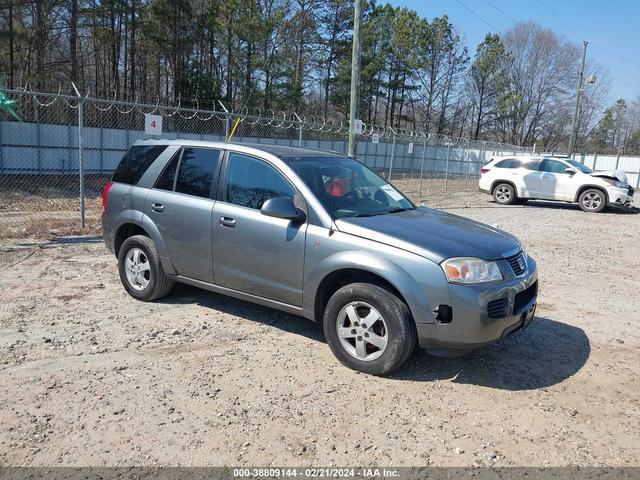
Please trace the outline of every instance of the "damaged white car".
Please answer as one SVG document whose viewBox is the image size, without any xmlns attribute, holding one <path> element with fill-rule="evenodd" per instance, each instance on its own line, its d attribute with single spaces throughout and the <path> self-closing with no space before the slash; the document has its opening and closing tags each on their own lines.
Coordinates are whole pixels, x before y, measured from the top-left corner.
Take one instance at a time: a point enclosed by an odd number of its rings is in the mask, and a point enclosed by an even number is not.
<svg viewBox="0 0 640 480">
<path fill-rule="evenodd" d="M 533 199 L 549 200 L 576 203 L 586 212 L 599 212 L 608 207 L 629 207 L 633 201 L 634 189 L 629 185 L 627 175 L 622 171 L 601 171 L 595 172 L 578 161 L 563 158 L 532 156 L 513 156 L 511 157 L 496 157 L 481 168 L 479 185 L 481 190 L 492 195 L 496 203 L 506 205 Z"/>
</svg>

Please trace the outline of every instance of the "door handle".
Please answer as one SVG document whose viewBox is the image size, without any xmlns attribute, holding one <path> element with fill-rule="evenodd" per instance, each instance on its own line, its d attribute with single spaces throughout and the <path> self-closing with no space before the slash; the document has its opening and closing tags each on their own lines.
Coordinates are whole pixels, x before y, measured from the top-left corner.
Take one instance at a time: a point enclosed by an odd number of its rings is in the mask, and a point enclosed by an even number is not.
<svg viewBox="0 0 640 480">
<path fill-rule="evenodd" d="M 220 216 L 220 224 L 224 226 L 232 228 L 236 226 L 236 221 L 234 218 L 222 216 L 221 218 Z"/>
<path fill-rule="evenodd" d="M 164 211 L 165 206 L 162 204 L 157 203 L 153 203 L 151 207 L 152 211 L 156 212 L 161 213 Z"/>
</svg>

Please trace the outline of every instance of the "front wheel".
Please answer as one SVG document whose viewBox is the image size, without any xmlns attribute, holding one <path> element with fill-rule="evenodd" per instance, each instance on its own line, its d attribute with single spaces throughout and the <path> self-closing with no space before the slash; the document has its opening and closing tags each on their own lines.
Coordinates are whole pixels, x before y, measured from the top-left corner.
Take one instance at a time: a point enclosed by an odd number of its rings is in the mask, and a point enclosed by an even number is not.
<svg viewBox="0 0 640 480">
<path fill-rule="evenodd" d="M 333 294 L 326 306 L 323 318 L 323 327 L 329 347 L 340 362 L 352 369 L 375 375 L 386 375 L 400 367 L 411 355 L 415 348 L 417 335 L 414 322 L 406 305 L 395 295 L 381 286 L 365 283 L 354 283 L 343 287 Z"/>
<path fill-rule="evenodd" d="M 596 213 L 600 212 L 606 208 L 606 195 L 602 191 L 598 189 L 592 188 L 584 191 L 580 196 L 578 201 L 580 207 L 583 211 L 592 213 Z"/>
</svg>

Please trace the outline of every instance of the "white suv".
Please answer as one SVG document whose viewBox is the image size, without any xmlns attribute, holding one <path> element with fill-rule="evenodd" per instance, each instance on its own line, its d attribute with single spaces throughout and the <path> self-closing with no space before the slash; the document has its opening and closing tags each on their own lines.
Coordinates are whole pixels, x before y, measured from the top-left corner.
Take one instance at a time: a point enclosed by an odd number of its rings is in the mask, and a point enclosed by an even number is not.
<svg viewBox="0 0 640 480">
<path fill-rule="evenodd" d="M 627 177 L 623 171 L 607 172 L 603 171 L 595 172 L 581 163 L 571 159 L 535 156 L 495 157 L 482 168 L 479 184 L 480 190 L 493 195 L 494 200 L 499 204 L 508 205 L 520 200 L 539 199 L 577 203 L 585 212 L 600 212 L 608 206 L 628 207 L 633 199 L 634 189 L 629 186 Z"/>
</svg>

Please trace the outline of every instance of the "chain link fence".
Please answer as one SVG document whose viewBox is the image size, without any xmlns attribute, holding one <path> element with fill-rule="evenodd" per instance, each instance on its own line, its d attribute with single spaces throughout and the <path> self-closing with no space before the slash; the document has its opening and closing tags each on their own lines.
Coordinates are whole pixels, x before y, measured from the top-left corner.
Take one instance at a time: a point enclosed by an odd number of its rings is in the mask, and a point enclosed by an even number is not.
<svg viewBox="0 0 640 480">
<path fill-rule="evenodd" d="M 134 141 L 152 137 L 145 134 L 145 114 L 162 115 L 162 138 L 173 139 L 177 138 L 224 142 L 234 130 L 233 142 L 298 146 L 348 153 L 348 123 L 301 117 L 294 113 L 254 111 L 230 112 L 221 104 L 220 111 L 157 104 L 153 105 L 67 95 L 5 89 L 5 93 L 15 104 L 22 122 L 0 112 L 0 239 L 34 236 L 47 237 L 100 231 L 101 194 L 123 154 Z M 493 156 L 515 154 L 526 151 L 519 147 L 490 142 L 478 142 L 410 130 L 366 125 L 357 142 L 357 158 L 420 202 L 424 189 L 432 194 L 451 189 L 476 189 L 480 167 Z"/>
</svg>

